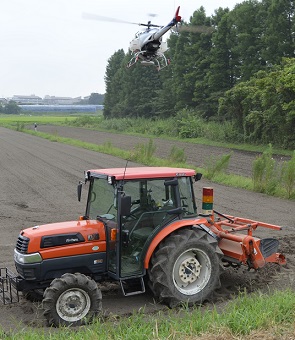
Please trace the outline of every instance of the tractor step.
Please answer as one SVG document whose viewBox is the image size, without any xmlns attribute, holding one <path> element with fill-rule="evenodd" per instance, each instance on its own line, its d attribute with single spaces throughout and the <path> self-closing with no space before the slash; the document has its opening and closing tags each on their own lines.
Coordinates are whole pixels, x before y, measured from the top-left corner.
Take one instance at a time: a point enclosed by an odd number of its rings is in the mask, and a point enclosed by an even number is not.
<svg viewBox="0 0 295 340">
<path fill-rule="evenodd" d="M 17 282 L 18 278 L 7 268 L 0 268 L 0 299 L 4 305 L 9 304 L 15 303 L 19 302 L 19 293 L 16 287 L 17 287 Z"/>
<path fill-rule="evenodd" d="M 144 282 L 143 277 L 138 277 L 136 278 L 120 279 L 120 285 L 124 296 L 128 296 L 140 294 L 145 293 L 145 286 Z"/>
</svg>

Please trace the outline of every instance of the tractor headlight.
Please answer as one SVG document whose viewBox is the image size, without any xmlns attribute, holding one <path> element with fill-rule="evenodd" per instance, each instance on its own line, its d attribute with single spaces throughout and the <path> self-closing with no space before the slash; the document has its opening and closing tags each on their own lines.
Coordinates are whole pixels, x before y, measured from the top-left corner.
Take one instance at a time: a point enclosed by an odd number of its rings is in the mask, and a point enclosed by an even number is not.
<svg viewBox="0 0 295 340">
<path fill-rule="evenodd" d="M 40 254 L 38 253 L 26 254 L 22 254 L 20 253 L 16 250 L 14 250 L 14 260 L 19 263 L 24 264 L 29 264 L 42 262 L 42 258 Z"/>
</svg>

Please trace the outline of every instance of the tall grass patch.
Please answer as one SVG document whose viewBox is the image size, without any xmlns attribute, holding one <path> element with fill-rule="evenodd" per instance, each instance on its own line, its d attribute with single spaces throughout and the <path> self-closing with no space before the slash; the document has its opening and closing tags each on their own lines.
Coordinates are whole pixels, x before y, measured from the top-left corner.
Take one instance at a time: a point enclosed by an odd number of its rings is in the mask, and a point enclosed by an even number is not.
<svg viewBox="0 0 295 340">
<path fill-rule="evenodd" d="M 231 330 L 235 334 L 242 335 L 250 334 L 252 330 L 264 328 L 264 329 L 271 328 L 275 324 L 290 324 L 294 323 L 295 313 L 295 294 L 289 290 L 285 292 L 277 291 L 271 296 L 267 296 L 257 293 L 250 297 L 245 293 L 242 294 L 228 305 L 225 312 L 222 316 L 222 324 Z"/>
<path fill-rule="evenodd" d="M 260 192 L 270 194 L 274 194 L 276 190 L 278 183 L 278 177 L 276 171 L 276 163 L 272 156 L 272 147 L 271 145 L 264 151 L 262 155 L 257 157 L 254 161 L 252 165 L 252 174 L 254 190 Z"/>
<path fill-rule="evenodd" d="M 136 145 L 133 153 L 131 153 L 131 159 L 134 161 L 143 163 L 148 165 L 148 164 L 152 163 L 156 149 L 156 145 L 155 145 L 153 140 L 151 139 L 149 139 L 148 143 L 141 143 Z"/>
<path fill-rule="evenodd" d="M 225 154 L 220 157 L 217 157 L 211 156 L 205 160 L 205 162 L 206 178 L 210 180 L 214 178 L 214 176 L 225 173 L 228 167 L 231 156 L 231 152 L 230 154 Z"/>
<path fill-rule="evenodd" d="M 264 151 L 262 155 L 258 156 L 254 161 L 252 165 L 252 173 L 253 187 L 255 191 L 265 193 L 271 195 L 276 195 L 283 196 L 289 199 L 295 198 L 295 151 L 293 151 L 293 155 L 289 161 L 284 161 L 280 168 L 277 163 L 273 157 L 272 148 L 271 144 L 265 151 Z"/>
<path fill-rule="evenodd" d="M 177 123 L 177 128 L 178 136 L 181 138 L 193 138 L 202 137 L 203 135 L 204 126 L 204 122 L 202 118 L 195 114 L 194 111 L 184 109 L 180 111 L 176 115 L 175 119 Z"/>
<path fill-rule="evenodd" d="M 21 332 L 11 330 L 9 333 L 0 332 L 6 339 L 36 339 L 40 340 L 47 339 L 70 339 L 74 340 L 89 339 L 128 339 L 132 340 L 145 339 L 171 339 L 175 340 L 202 339 L 252 339 L 252 334 L 265 334 L 264 339 L 292 339 L 292 337 L 283 337 L 285 333 L 294 336 L 294 330 L 295 306 L 295 293 L 291 290 L 277 291 L 270 295 L 265 295 L 258 292 L 251 295 L 242 292 L 238 297 L 231 301 L 219 312 L 214 308 L 203 308 L 199 307 L 168 310 L 149 315 L 145 313 L 143 307 L 136 311 L 129 317 L 110 316 L 104 320 L 97 319 L 95 323 L 87 326 L 74 329 L 69 328 L 51 329 L 22 329 Z"/>
<path fill-rule="evenodd" d="M 87 116 L 80 116 L 74 119 L 70 120 L 66 120 L 65 123 L 67 125 L 75 126 L 75 127 L 94 128 L 98 128 L 101 123 L 103 119 L 103 117 L 102 116 L 92 117 L 94 116 L 89 116 L 85 115 Z"/>
<path fill-rule="evenodd" d="M 171 149 L 170 153 L 168 157 L 168 162 L 174 164 L 185 164 L 187 159 L 185 152 L 183 148 L 178 148 L 178 147 L 174 145 Z"/>
<path fill-rule="evenodd" d="M 282 166 L 281 173 L 281 181 L 282 185 L 285 189 L 287 194 L 287 198 L 291 198 L 295 196 L 295 151 L 293 151 L 293 153 L 292 157 L 289 161 L 285 161 Z"/>
</svg>

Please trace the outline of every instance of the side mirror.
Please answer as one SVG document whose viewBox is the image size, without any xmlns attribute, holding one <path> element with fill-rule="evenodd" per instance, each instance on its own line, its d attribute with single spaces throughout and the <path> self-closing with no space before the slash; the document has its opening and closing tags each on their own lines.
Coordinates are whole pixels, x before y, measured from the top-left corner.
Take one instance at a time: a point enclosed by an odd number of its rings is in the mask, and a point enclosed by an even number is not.
<svg viewBox="0 0 295 340">
<path fill-rule="evenodd" d="M 195 177 L 195 181 L 197 181 L 201 180 L 202 176 L 202 173 L 195 173 L 197 174 L 193 177 Z"/>
<path fill-rule="evenodd" d="M 123 216 L 129 216 L 131 213 L 131 196 L 121 196 L 120 201 L 120 215 Z"/>
<path fill-rule="evenodd" d="M 77 187 L 78 202 L 79 201 L 80 203 L 81 199 L 82 187 L 82 182 L 80 181 Z"/>
</svg>

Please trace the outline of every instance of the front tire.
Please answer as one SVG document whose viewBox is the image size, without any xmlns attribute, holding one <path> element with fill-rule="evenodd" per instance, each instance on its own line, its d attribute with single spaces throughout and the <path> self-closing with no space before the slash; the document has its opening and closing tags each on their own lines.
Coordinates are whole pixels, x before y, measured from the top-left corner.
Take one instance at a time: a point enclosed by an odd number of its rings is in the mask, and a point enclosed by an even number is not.
<svg viewBox="0 0 295 340">
<path fill-rule="evenodd" d="M 50 326 L 79 326 L 91 322 L 93 318 L 101 311 L 101 301 L 102 297 L 101 292 L 98 288 L 96 282 L 83 274 L 77 273 L 75 274 L 67 273 L 58 278 L 53 280 L 49 287 L 45 290 L 43 302 L 44 314 Z"/>
<path fill-rule="evenodd" d="M 31 290 L 23 292 L 23 294 L 26 300 L 33 302 L 41 302 L 43 298 L 44 290 L 45 289 L 33 289 L 35 290 Z"/>
<path fill-rule="evenodd" d="M 210 297 L 213 292 L 220 284 L 221 265 L 220 261 L 223 254 L 217 245 L 217 241 L 211 236 L 202 230 L 182 229 L 172 234 L 162 241 L 153 255 L 151 261 L 151 266 L 149 272 L 150 287 L 156 297 L 162 302 L 171 307 L 184 303 L 192 304 L 197 303 L 201 303 Z"/>
</svg>

